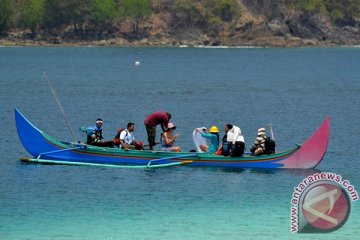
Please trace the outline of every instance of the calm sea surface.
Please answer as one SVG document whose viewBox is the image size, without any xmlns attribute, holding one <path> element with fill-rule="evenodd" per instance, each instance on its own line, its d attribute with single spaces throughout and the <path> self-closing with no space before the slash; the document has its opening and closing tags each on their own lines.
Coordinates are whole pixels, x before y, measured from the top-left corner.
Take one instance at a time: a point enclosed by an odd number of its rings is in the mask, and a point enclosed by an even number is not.
<svg viewBox="0 0 360 240">
<path fill-rule="evenodd" d="M 295 187 L 307 176 L 318 171 L 334 172 L 346 179 L 360 192 L 359 127 L 360 107 L 360 48 L 238 49 L 145 48 L 37 47 L 1 47 L 0 52 L 0 115 L 2 124 L 0 174 L 0 239 L 72 239 L 310 239 L 354 239 L 360 235 L 360 201 L 353 202 L 350 218 L 342 228 L 332 233 L 311 235 L 290 234 L 290 200 Z M 245 136 L 246 146 L 250 148 L 258 128 L 272 123 L 279 151 L 302 142 L 314 132 L 327 115 L 331 115 L 331 134 L 327 154 L 316 170 L 227 170 L 216 168 L 177 167 L 164 169 L 144 170 L 24 164 L 19 161 L 20 157 L 29 156 L 19 141 L 14 121 L 14 108 L 18 108 L 35 126 L 52 136 L 65 140 L 73 140 L 47 82 L 43 77 L 43 72 L 47 72 L 78 139 L 84 140 L 85 136 L 78 131 L 78 127 L 91 125 L 98 116 L 104 119 L 105 137 L 112 139 L 116 130 L 131 121 L 136 123 L 136 139 L 146 140 L 143 119 L 151 111 L 164 110 L 172 113 L 180 137 L 177 142 L 185 151 L 194 148 L 190 134 L 195 127 L 216 125 L 220 127 L 229 122 L 240 126 Z M 141 64 L 134 66 L 136 60 Z"/>
</svg>

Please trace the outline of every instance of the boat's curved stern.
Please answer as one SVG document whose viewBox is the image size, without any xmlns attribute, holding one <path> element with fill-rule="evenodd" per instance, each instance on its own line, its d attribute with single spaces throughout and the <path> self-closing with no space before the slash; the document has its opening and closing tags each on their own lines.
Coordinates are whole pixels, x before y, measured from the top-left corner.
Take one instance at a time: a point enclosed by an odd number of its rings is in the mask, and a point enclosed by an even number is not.
<svg viewBox="0 0 360 240">
<path fill-rule="evenodd" d="M 325 154 L 328 145 L 330 130 L 330 117 L 328 116 L 321 125 L 315 133 L 301 145 L 300 149 L 280 163 L 284 164 L 282 168 L 287 168 L 308 169 L 313 168 L 317 166 L 323 158 Z"/>
<path fill-rule="evenodd" d="M 33 156 L 38 157 L 40 153 L 51 151 L 58 150 L 58 148 L 48 143 L 44 137 L 43 136 L 41 131 L 30 123 L 16 108 L 15 111 L 15 120 L 18 134 L 21 141 L 26 150 Z"/>
</svg>

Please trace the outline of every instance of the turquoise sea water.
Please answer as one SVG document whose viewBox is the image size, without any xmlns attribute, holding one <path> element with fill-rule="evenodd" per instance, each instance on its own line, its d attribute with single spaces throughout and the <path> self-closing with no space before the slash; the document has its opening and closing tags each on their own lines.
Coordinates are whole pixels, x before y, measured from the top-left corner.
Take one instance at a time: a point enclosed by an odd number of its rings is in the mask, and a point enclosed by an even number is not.
<svg viewBox="0 0 360 240">
<path fill-rule="evenodd" d="M 360 235 L 360 201 L 353 202 L 350 217 L 344 226 L 335 232 L 324 234 L 290 234 L 290 200 L 295 187 L 307 176 L 316 172 L 334 172 L 348 180 L 360 191 L 359 135 L 360 75 L 360 48 L 238 49 L 146 48 L 99 48 L 81 47 L 75 48 L 17 47 L 13 48 L 0 48 L 0 98 L 2 129 L 0 172 L 0 239 L 246 239 L 352 239 Z M 266 170 L 177 167 L 172 168 L 145 170 L 23 164 L 18 159 L 23 156 L 29 156 L 18 139 L 14 121 L 14 108 L 18 108 L 38 128 L 59 139 L 73 140 L 43 74 L 44 70 L 52 82 L 78 139 L 84 139 L 77 127 L 92 125 L 97 117 L 103 117 L 105 135 L 111 139 L 118 128 L 131 121 L 136 123 L 135 135 L 139 139 L 146 140 L 143 120 L 147 114 L 158 109 L 171 112 L 180 137 L 177 142 L 184 150 L 193 149 L 191 134 L 195 127 L 233 123 L 240 126 L 245 136 L 246 146 L 250 148 L 258 128 L 272 123 L 278 149 L 283 150 L 303 141 L 313 133 L 327 115 L 331 115 L 331 134 L 327 154 L 316 170 Z M 140 61 L 140 65 L 134 66 L 135 61 Z"/>
</svg>

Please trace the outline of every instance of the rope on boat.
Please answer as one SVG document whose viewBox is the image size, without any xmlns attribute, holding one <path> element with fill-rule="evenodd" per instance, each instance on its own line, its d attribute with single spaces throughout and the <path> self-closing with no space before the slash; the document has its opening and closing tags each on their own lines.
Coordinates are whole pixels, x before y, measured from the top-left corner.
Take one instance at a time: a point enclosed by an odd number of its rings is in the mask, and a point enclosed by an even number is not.
<svg viewBox="0 0 360 240">
<path fill-rule="evenodd" d="M 91 166 L 100 167 L 121 168 L 135 168 L 139 169 L 154 168 L 158 168 L 175 166 L 189 164 L 193 162 L 192 160 L 182 161 L 172 163 L 153 165 L 123 165 L 105 164 L 89 163 L 79 162 L 63 161 L 51 160 L 43 159 L 39 159 L 21 158 L 20 160 L 24 162 L 29 162 L 47 164 L 71 165 L 80 166 Z"/>
</svg>

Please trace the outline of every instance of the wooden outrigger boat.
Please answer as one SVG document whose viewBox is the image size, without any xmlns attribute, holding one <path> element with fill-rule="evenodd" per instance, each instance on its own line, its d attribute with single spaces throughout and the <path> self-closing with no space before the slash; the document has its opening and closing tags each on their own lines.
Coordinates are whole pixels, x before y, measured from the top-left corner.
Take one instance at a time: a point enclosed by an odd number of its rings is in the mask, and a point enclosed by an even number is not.
<svg viewBox="0 0 360 240">
<path fill-rule="evenodd" d="M 310 169 L 316 167 L 324 157 L 328 145 L 330 125 L 330 117 L 328 116 L 314 134 L 301 145 L 296 145 L 291 149 L 268 155 L 255 156 L 245 155 L 241 157 L 227 157 L 206 153 L 192 153 L 186 152 L 174 153 L 176 152 L 126 150 L 115 148 L 109 148 L 99 147 L 78 143 L 59 141 L 43 132 L 30 123 L 16 108 L 15 113 L 16 125 L 19 137 L 24 147 L 34 158 L 22 158 L 21 160 L 25 162 L 32 162 L 52 164 L 86 165 L 97 166 L 143 168 L 166 167 L 180 165 L 186 165 L 200 167 L 208 166 L 213 167 L 248 168 L 260 168 L 273 169 L 277 168 L 296 169 Z"/>
</svg>

